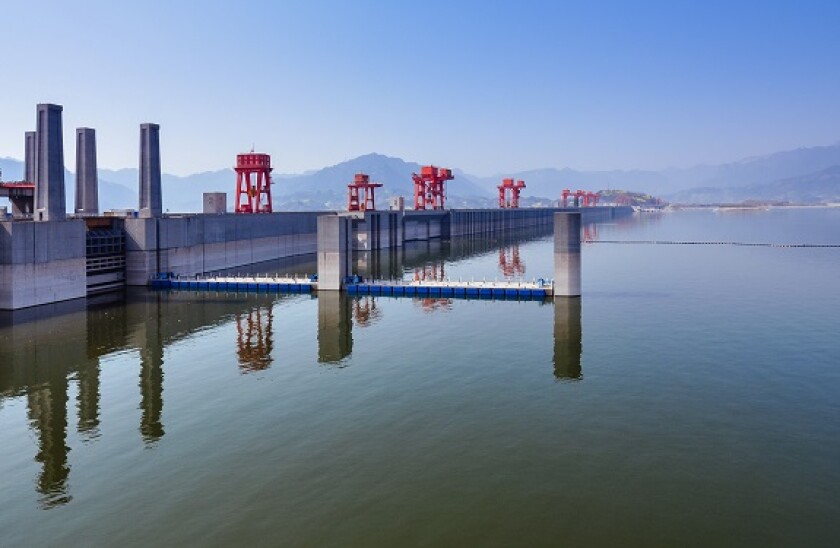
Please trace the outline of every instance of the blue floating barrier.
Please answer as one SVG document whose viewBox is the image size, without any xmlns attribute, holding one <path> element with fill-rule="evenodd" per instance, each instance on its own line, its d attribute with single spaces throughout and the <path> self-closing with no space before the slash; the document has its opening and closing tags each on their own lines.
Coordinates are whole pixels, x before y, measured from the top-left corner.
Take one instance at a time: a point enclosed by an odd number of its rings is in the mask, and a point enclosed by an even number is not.
<svg viewBox="0 0 840 548">
<path fill-rule="evenodd" d="M 405 287 L 403 286 L 393 286 L 392 290 L 392 294 L 395 296 L 400 296 L 405 295 Z"/>
<path fill-rule="evenodd" d="M 196 281 L 191 281 L 189 282 L 188 283 L 188 288 L 192 290 L 198 290 L 198 282 Z"/>
<path fill-rule="evenodd" d="M 370 293 L 373 295 L 381 295 L 382 293 L 382 287 L 377 285 L 371 285 L 370 288 Z"/>
<path fill-rule="evenodd" d="M 504 293 L 506 298 L 515 298 L 518 296 L 519 292 L 517 289 L 506 289 Z"/>
<path fill-rule="evenodd" d="M 358 293 L 358 289 L 357 285 L 353 284 L 349 284 L 345 286 L 345 288 L 348 294 L 356 294 Z"/>
<path fill-rule="evenodd" d="M 479 295 L 482 296 L 492 296 L 492 289 L 488 288 L 480 288 L 479 291 Z"/>
<path fill-rule="evenodd" d="M 505 289 L 501 288 L 493 288 L 492 291 L 492 295 L 495 297 L 501 297 L 505 296 Z"/>
<path fill-rule="evenodd" d="M 404 289 L 404 294 L 408 296 L 412 296 L 416 294 L 417 292 L 417 287 L 415 286 L 406 286 Z"/>
<path fill-rule="evenodd" d="M 260 284 L 254 283 L 247 283 L 246 287 L 247 291 L 258 291 L 258 285 Z"/>
<path fill-rule="evenodd" d="M 393 290 L 392 286 L 381 286 L 381 294 L 384 295 L 393 295 Z"/>
<path fill-rule="evenodd" d="M 478 297 L 481 291 L 477 288 L 467 288 L 466 291 L 466 295 L 469 297 Z"/>
<path fill-rule="evenodd" d="M 451 297 L 455 295 L 455 292 L 453 288 L 449 287 L 443 287 L 445 288 L 441 288 L 441 296 L 444 297 Z"/>
<path fill-rule="evenodd" d="M 541 289 L 535 289 L 531 291 L 532 295 L 532 297 L 537 298 L 544 298 L 546 295 L 546 291 Z"/>
<path fill-rule="evenodd" d="M 464 297 L 468 294 L 466 288 L 460 287 L 456 287 L 458 288 L 454 288 L 453 292 L 456 297 Z"/>
<path fill-rule="evenodd" d="M 300 284 L 300 288 L 302 293 L 311 293 L 312 291 L 312 284 Z"/>
<path fill-rule="evenodd" d="M 520 297 L 523 298 L 530 298 L 534 295 L 533 294 L 532 290 L 528 289 L 524 289 L 520 290 Z"/>
<path fill-rule="evenodd" d="M 417 295 L 419 295 L 428 296 L 430 292 L 428 287 L 421 286 L 417 286 Z"/>
<path fill-rule="evenodd" d="M 442 289 L 439 287 L 433 287 L 429 288 L 429 295 L 435 297 L 440 297 L 442 294 Z"/>
</svg>

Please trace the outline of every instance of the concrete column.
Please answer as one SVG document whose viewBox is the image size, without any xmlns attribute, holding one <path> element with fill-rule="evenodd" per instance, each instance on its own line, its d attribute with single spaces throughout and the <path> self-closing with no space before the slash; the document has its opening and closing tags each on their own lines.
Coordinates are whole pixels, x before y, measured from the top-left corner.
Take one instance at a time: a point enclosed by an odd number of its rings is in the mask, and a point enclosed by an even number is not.
<svg viewBox="0 0 840 548">
<path fill-rule="evenodd" d="M 343 216 L 327 215 L 318 217 L 317 224 L 317 250 L 318 290 L 337 291 L 341 289 L 344 278 L 350 274 L 352 270 L 351 262 L 352 258 L 352 218 Z"/>
<path fill-rule="evenodd" d="M 77 128 L 76 133 L 76 181 L 75 214 L 80 215 L 98 215 L 99 211 L 98 200 L 98 185 L 95 130 L 90 128 Z"/>
<path fill-rule="evenodd" d="M 139 217 L 152 218 L 162 216 L 161 164 L 160 159 L 159 132 L 159 125 L 150 123 L 141 124 L 140 133 L 140 146 L 139 207 Z"/>
<path fill-rule="evenodd" d="M 51 104 L 37 104 L 35 163 L 35 212 L 34 217 L 36 221 L 60 221 L 66 218 L 63 145 L 62 128 L 62 106 Z"/>
<path fill-rule="evenodd" d="M 35 182 L 36 174 L 35 154 L 36 148 L 36 131 L 31 131 L 29 132 L 25 132 L 25 160 L 24 179 L 26 182 L 33 183 Z"/>
<path fill-rule="evenodd" d="M 555 299 L 554 304 L 554 349 L 553 358 L 555 379 L 581 379 L 582 332 L 581 311 L 581 299 Z"/>
<path fill-rule="evenodd" d="M 579 297 L 581 293 L 581 215 L 580 211 L 554 213 L 554 260 L 555 264 L 554 283 L 554 297 Z"/>
</svg>

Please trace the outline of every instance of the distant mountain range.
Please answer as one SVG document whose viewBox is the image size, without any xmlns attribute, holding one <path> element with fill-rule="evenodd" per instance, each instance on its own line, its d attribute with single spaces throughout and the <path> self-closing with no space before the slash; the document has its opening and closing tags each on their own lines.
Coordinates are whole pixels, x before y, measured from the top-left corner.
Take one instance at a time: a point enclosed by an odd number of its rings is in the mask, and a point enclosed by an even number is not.
<svg viewBox="0 0 840 548">
<path fill-rule="evenodd" d="M 522 206 L 549 205 L 558 198 L 563 188 L 595 190 L 618 189 L 649 193 L 677 203 L 714 203 L 753 200 L 805 203 L 840 202 L 840 145 L 796 149 L 721 165 L 703 165 L 690 168 L 655 171 L 582 171 L 550 168 L 503 174 L 495 177 L 478 177 L 453 168 L 455 180 L 448 184 L 448 201 L 454 207 L 496 207 L 496 187 L 503 176 L 524 180 L 527 186 L 523 193 Z M 379 194 L 383 207 L 388 196 L 401 195 L 409 199 L 413 196 L 412 173 L 420 170 L 420 164 L 378 154 L 368 154 L 320 170 L 297 174 L 275 174 L 273 191 L 275 208 L 280 210 L 343 209 L 346 204 L 346 186 L 357 172 L 367 172 L 373 181 L 385 183 Z M 192 212 L 200 210 L 202 193 L 222 191 L 228 193 L 228 205 L 232 210 L 235 175 L 231 168 L 181 177 L 163 174 L 164 207 L 171 212 Z M 100 170 L 100 206 L 105 209 L 137 208 L 138 170 L 132 169 Z M 22 161 L 0 157 L 4 180 L 21 179 L 23 170 Z M 66 172 L 68 209 L 72 207 L 75 185 L 73 174 Z"/>
</svg>

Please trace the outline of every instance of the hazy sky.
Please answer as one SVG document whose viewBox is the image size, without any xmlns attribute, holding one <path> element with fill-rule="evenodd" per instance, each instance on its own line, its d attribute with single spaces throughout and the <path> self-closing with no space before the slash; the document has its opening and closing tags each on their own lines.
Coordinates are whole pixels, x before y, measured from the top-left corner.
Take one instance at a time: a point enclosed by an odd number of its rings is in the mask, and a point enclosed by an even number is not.
<svg viewBox="0 0 840 548">
<path fill-rule="evenodd" d="M 136 167 L 140 122 L 160 123 L 164 172 L 183 174 L 231 166 L 237 153 L 252 148 L 272 154 L 277 173 L 321 168 L 371 151 L 459 168 L 481 175 L 533 168 L 569 166 L 582 169 L 653 168 L 735 160 L 752 155 L 840 141 L 840 1 L 662 1 L 374 1 L 128 1 L 0 0 L 3 46 L 0 61 L 0 156 L 23 157 L 23 132 L 34 128 L 36 102 L 64 104 L 65 163 L 73 165 L 72 131 L 86 125 L 97 129 L 100 168 Z"/>
</svg>

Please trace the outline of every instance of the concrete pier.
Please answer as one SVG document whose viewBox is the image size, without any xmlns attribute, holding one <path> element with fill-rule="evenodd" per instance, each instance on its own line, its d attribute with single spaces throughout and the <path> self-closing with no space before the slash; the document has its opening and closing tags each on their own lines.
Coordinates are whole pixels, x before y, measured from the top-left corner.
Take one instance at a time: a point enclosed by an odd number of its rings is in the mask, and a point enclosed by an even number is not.
<svg viewBox="0 0 840 548">
<path fill-rule="evenodd" d="M 34 183 L 36 176 L 35 152 L 36 150 L 36 131 L 31 131 L 29 132 L 25 132 L 25 157 L 24 178 L 25 182 Z"/>
<path fill-rule="evenodd" d="M 317 252 L 318 286 L 319 291 L 337 291 L 341 289 L 342 282 L 346 276 L 352 273 L 352 259 L 353 241 L 352 218 L 345 216 L 330 215 L 317 218 Z"/>
<path fill-rule="evenodd" d="M 581 293 L 581 212 L 559 212 L 554 214 L 554 297 L 579 297 Z"/>
<path fill-rule="evenodd" d="M 37 107 L 35 161 L 35 221 L 60 221 L 66 218 L 62 116 L 63 106 L 52 104 L 39 104 Z"/>
<path fill-rule="evenodd" d="M 98 200 L 98 185 L 95 130 L 90 128 L 76 128 L 76 180 L 75 211 L 76 215 L 98 215 L 99 211 Z"/>
<path fill-rule="evenodd" d="M 161 170 L 159 135 L 159 125 L 151 123 L 141 124 L 140 131 L 139 208 L 139 218 L 154 218 L 161 217 L 163 212 L 162 205 Z"/>
</svg>

